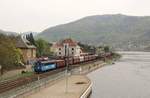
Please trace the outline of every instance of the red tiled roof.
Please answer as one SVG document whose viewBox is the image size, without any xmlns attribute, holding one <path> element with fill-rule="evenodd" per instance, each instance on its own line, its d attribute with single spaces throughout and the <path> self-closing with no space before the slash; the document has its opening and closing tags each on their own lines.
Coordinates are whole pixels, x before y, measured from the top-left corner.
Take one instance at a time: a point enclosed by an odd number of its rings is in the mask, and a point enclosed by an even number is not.
<svg viewBox="0 0 150 98">
<path fill-rule="evenodd" d="M 77 42 L 72 40 L 71 38 L 67 38 L 69 39 L 65 39 L 60 41 L 55 44 L 56 47 L 63 47 L 65 45 L 63 44 L 68 44 L 70 46 L 77 46 Z"/>
</svg>

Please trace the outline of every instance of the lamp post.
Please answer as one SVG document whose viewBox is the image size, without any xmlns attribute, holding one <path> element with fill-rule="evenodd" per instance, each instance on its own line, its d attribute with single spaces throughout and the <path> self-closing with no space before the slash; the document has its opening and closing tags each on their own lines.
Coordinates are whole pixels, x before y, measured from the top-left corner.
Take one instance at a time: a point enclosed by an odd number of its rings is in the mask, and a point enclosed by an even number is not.
<svg viewBox="0 0 150 98">
<path fill-rule="evenodd" d="M 1 64 L 0 67 L 0 79 L 2 79 L 3 71 Z"/>
<path fill-rule="evenodd" d="M 69 45 L 67 44 L 64 45 L 65 49 L 65 59 L 66 71 L 66 83 L 65 86 L 66 84 L 65 91 L 67 94 L 68 90 L 68 74 L 69 62 Z"/>
<path fill-rule="evenodd" d="M 0 64 L 0 75 L 4 74 L 3 73 L 2 66 Z"/>
</svg>

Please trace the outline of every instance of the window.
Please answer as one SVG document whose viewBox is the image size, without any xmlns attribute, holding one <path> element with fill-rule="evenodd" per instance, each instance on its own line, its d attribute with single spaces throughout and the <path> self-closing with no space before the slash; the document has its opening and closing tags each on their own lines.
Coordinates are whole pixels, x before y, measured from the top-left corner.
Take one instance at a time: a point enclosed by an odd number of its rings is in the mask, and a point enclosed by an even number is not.
<svg viewBox="0 0 150 98">
<path fill-rule="evenodd" d="M 74 48 L 71 49 L 74 50 Z"/>
<path fill-rule="evenodd" d="M 59 55 L 61 55 L 61 52 L 59 52 Z"/>
<path fill-rule="evenodd" d="M 61 50 L 61 48 L 58 49 Z"/>
<path fill-rule="evenodd" d="M 53 63 L 43 63 L 44 66 L 49 66 L 55 64 Z"/>
<path fill-rule="evenodd" d="M 67 45 L 65 45 L 65 50 L 67 47 Z"/>
<path fill-rule="evenodd" d="M 72 56 L 74 53 L 75 52 L 72 52 Z"/>
</svg>

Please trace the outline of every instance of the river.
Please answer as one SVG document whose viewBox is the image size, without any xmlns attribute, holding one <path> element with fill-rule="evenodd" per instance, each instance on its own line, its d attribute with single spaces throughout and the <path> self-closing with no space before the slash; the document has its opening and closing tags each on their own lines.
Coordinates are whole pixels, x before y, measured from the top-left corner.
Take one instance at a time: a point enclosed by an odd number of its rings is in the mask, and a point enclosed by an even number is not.
<svg viewBox="0 0 150 98">
<path fill-rule="evenodd" d="M 106 66 L 95 71 L 89 74 L 88 75 L 88 76 L 91 80 L 93 83 L 92 93 L 91 98 L 150 98 L 150 52 L 120 52 L 122 55 L 123 57 L 118 61 L 114 63 L 116 64 Z"/>
</svg>

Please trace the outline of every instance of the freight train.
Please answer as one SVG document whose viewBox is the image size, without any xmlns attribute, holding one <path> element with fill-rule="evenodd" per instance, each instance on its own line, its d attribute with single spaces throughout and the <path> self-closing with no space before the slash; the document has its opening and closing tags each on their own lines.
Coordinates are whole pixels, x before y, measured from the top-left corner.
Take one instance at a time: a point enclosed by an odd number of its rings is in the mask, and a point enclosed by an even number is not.
<svg viewBox="0 0 150 98">
<path fill-rule="evenodd" d="M 64 67 L 66 66 L 66 62 L 64 61 L 67 61 L 69 65 L 72 65 L 81 63 L 94 60 L 97 59 L 97 55 L 84 55 L 86 56 L 76 57 L 70 57 L 65 59 L 59 60 L 43 60 L 45 61 L 41 60 L 40 60 L 35 63 L 34 70 L 36 73 L 39 73 L 48 71 Z"/>
</svg>

